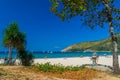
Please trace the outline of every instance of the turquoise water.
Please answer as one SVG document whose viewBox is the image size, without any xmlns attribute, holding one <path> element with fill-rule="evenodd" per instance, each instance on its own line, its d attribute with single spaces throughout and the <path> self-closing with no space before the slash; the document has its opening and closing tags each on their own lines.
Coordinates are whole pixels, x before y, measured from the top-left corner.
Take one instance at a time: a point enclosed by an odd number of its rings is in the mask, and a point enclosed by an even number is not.
<svg viewBox="0 0 120 80">
<path fill-rule="evenodd" d="M 72 57 L 81 57 L 92 56 L 93 54 L 93 52 L 69 52 L 65 53 L 34 53 L 35 57 L 38 58 L 59 58 Z M 97 52 L 97 55 L 100 56 L 108 55 L 112 55 L 112 53 L 110 52 Z"/>
<path fill-rule="evenodd" d="M 59 52 L 57 53 L 33 53 L 34 57 L 37 58 L 61 58 L 70 57 L 68 58 L 73 57 L 79 57 L 92 56 L 93 52 L 71 52 L 63 53 Z M 97 52 L 98 57 L 99 56 L 112 55 L 112 52 Z M 8 53 L 0 53 L 0 58 L 3 58 L 8 57 Z M 13 58 L 15 58 L 16 54 L 14 52 L 13 54 Z"/>
</svg>

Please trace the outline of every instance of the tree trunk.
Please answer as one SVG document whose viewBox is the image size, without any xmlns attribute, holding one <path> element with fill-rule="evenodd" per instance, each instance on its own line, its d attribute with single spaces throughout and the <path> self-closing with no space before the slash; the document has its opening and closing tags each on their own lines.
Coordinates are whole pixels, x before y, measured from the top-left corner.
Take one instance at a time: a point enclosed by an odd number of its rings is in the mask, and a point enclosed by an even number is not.
<svg viewBox="0 0 120 80">
<path fill-rule="evenodd" d="M 12 59 L 12 47 L 9 47 L 9 49 L 8 60 L 9 64 L 8 62 L 9 65 Z"/>
<path fill-rule="evenodd" d="M 110 30 L 111 37 L 112 41 L 113 49 L 113 67 L 114 73 L 119 73 L 119 68 L 118 55 L 118 49 L 117 38 L 115 36 L 113 27 L 111 26 L 112 24 L 112 22 L 109 22 Z"/>
<path fill-rule="evenodd" d="M 110 8 L 108 4 L 108 3 L 103 0 L 103 2 L 105 6 L 108 19 L 109 27 L 109 29 L 112 41 L 113 53 L 113 70 L 115 74 L 118 74 L 119 72 L 119 68 L 118 55 L 118 50 L 117 37 L 115 37 L 114 29 L 112 23 L 112 17 Z"/>
</svg>

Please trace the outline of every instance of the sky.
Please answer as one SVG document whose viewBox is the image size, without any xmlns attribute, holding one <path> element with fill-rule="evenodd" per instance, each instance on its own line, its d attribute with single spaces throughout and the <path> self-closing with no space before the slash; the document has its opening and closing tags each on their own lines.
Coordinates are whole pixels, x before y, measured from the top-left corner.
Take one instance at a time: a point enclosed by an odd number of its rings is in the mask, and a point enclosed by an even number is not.
<svg viewBox="0 0 120 80">
<path fill-rule="evenodd" d="M 50 13 L 50 8 L 51 4 L 50 4 L 49 0 L 0 0 L 0 51 L 7 50 L 7 48 L 3 47 L 2 43 L 3 37 L 3 32 L 6 27 L 8 27 L 9 24 L 13 22 L 17 22 L 21 31 L 25 33 L 26 33 L 27 46 L 27 50 L 32 51 L 59 51 L 71 45 L 78 43 L 89 41 L 93 41 L 100 40 L 110 37 L 108 28 L 101 28 L 97 27 L 93 30 L 86 26 L 81 25 L 81 23 L 79 17 L 76 17 L 72 19 L 69 21 L 62 22 L 61 19 L 60 19 L 51 12 Z"/>
</svg>

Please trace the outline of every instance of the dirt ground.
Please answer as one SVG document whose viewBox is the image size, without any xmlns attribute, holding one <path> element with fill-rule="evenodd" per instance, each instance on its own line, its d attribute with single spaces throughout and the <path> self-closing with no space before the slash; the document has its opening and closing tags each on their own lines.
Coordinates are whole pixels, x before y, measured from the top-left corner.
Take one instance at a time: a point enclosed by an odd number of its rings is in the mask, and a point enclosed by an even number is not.
<svg viewBox="0 0 120 80">
<path fill-rule="evenodd" d="M 98 74 L 97 78 L 93 79 L 94 80 L 120 80 L 120 75 L 113 75 L 112 73 L 108 72 L 102 72 Z"/>
<path fill-rule="evenodd" d="M 55 75 L 51 76 L 49 74 L 47 75 L 43 74 L 40 72 L 34 71 L 24 67 L 20 66 L 0 66 L 0 80 L 80 80 L 78 79 L 65 79 L 53 77 Z M 93 79 L 91 80 L 120 80 L 120 75 L 113 75 L 109 72 L 101 72 L 96 74 L 98 75 Z M 88 80 L 87 78 L 86 80 Z"/>
</svg>

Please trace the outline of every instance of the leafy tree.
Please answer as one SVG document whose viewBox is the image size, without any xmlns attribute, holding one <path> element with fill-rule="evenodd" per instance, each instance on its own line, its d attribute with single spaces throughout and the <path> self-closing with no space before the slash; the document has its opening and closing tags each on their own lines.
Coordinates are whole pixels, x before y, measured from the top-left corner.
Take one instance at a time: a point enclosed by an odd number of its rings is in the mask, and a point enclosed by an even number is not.
<svg viewBox="0 0 120 80">
<path fill-rule="evenodd" d="M 116 38 L 114 29 L 116 29 L 120 24 L 119 20 L 120 18 L 120 9 L 116 7 L 115 2 L 117 0 L 50 0 L 50 1 L 52 4 L 52 6 L 50 10 L 53 12 L 54 12 L 55 15 L 59 17 L 64 21 L 65 20 L 71 19 L 71 18 L 76 16 L 80 16 L 80 19 L 83 24 L 88 26 L 93 29 L 93 28 L 97 26 L 98 28 L 98 26 L 102 27 L 102 28 L 106 26 L 106 23 L 108 23 L 109 27 L 109 29 L 112 41 L 113 55 L 113 67 L 114 73 L 119 73 L 119 69 L 118 56 L 118 49 L 117 38 Z"/>
<path fill-rule="evenodd" d="M 4 33 L 3 44 L 4 46 L 9 48 L 8 61 L 10 61 L 12 58 L 12 50 L 14 49 L 18 49 L 18 50 L 24 47 L 25 43 L 26 43 L 25 38 L 25 34 L 19 31 L 18 26 L 18 24 L 16 23 L 12 23 L 5 29 Z M 10 64 L 11 63 L 9 63 L 9 64 Z"/>
</svg>

